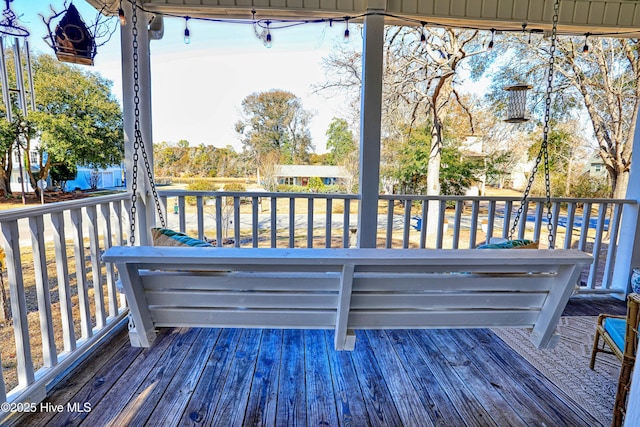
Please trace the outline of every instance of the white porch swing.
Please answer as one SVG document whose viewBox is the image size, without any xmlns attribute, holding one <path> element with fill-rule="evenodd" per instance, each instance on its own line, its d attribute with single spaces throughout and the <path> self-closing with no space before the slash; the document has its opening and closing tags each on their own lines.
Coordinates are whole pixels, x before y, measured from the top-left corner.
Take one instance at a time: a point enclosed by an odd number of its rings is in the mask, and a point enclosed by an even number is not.
<svg viewBox="0 0 640 427">
<path fill-rule="evenodd" d="M 141 133 L 139 101 L 136 0 L 132 4 L 135 112 L 130 246 L 112 247 L 103 256 L 103 261 L 116 264 L 130 309 L 129 333 L 132 345 L 147 347 L 154 341 L 156 327 L 213 327 L 334 329 L 336 350 L 354 350 L 355 331 L 361 329 L 395 329 L 524 327 L 532 329 L 531 340 L 539 348 L 553 347 L 555 328 L 584 266 L 592 262 L 592 256 L 576 250 L 435 250 L 355 248 L 346 249 L 236 248 L 135 246 L 138 162 L 141 151 L 161 224 L 166 227 Z M 551 54 L 555 45 L 559 0 L 555 1 Z M 546 169 L 546 134 L 549 127 L 545 127 L 545 137 L 538 162 L 544 157 Z"/>
</svg>

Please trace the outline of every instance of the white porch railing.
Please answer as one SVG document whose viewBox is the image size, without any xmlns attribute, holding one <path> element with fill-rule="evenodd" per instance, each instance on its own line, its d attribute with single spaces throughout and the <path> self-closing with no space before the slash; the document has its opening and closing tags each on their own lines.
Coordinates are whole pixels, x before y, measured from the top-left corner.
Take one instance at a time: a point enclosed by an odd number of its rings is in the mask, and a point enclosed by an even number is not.
<svg viewBox="0 0 640 427">
<path fill-rule="evenodd" d="M 4 240 L 6 276 L 11 308 L 13 332 L 0 337 L 4 374 L 0 379 L 0 403 L 41 402 L 48 388 L 72 368 L 116 327 L 126 325 L 126 303 L 117 293 L 114 270 L 100 261 L 100 254 L 110 246 L 125 244 L 128 230 L 129 195 L 121 194 L 0 212 L 0 226 Z M 161 204 L 170 227 L 200 238 L 214 240 L 217 246 L 254 247 L 347 247 L 356 243 L 351 230 L 356 230 L 358 221 L 358 196 L 341 194 L 160 191 Z M 494 237 L 508 237 L 519 198 L 497 197 L 407 196 L 383 195 L 379 204 L 377 239 L 379 248 L 472 248 Z M 596 255 L 597 262 L 584 272 L 580 292 L 619 293 L 611 284 L 623 205 L 633 201 L 590 199 L 554 199 L 552 225 L 556 231 L 556 248 L 577 248 Z M 532 198 L 528 203 L 514 237 L 539 240 L 545 248 L 547 234 L 543 200 Z M 428 209 L 437 209 L 437 222 L 429 223 Z M 0 411 L 0 425 L 12 414 Z"/>
</svg>

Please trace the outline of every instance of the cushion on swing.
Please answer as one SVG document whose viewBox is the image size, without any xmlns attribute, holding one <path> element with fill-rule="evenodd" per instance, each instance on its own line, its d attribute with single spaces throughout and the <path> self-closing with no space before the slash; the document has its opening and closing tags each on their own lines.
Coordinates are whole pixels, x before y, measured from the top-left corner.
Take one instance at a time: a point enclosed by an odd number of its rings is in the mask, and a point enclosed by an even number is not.
<svg viewBox="0 0 640 427">
<path fill-rule="evenodd" d="M 213 247 L 210 243 L 197 239 L 191 237 L 186 234 L 163 228 L 153 228 L 151 229 L 154 246 L 174 246 L 197 247 Z"/>
<path fill-rule="evenodd" d="M 539 249 L 539 242 L 525 239 L 517 239 L 515 240 L 508 240 L 504 242 L 499 243 L 485 244 L 477 246 L 477 249 Z"/>
</svg>

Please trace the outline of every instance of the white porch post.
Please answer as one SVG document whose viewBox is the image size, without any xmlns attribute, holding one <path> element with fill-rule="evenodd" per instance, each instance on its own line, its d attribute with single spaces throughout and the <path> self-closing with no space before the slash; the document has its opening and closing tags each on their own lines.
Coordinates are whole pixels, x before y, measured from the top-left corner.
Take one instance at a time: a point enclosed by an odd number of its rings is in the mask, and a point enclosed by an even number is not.
<svg viewBox="0 0 640 427">
<path fill-rule="evenodd" d="M 122 7 L 127 18 L 127 24 L 121 28 L 121 43 L 124 123 L 125 161 L 127 188 L 130 189 L 133 181 L 133 157 L 135 136 L 134 132 L 135 124 L 133 40 L 132 29 L 132 7 L 130 2 L 122 2 Z M 138 69 L 140 128 L 144 146 L 153 171 L 153 151 L 151 110 L 150 38 L 147 26 L 150 20 L 150 15 L 138 9 L 137 14 Z M 141 245 L 150 245 L 150 229 L 155 223 L 155 210 L 150 187 L 142 154 L 139 154 L 137 184 L 139 192 L 136 207 L 136 244 Z"/>
<path fill-rule="evenodd" d="M 369 15 L 364 18 L 364 31 L 362 69 L 361 111 L 360 134 L 360 205 L 358 213 L 358 247 L 376 247 L 379 185 L 382 93 L 384 25 L 384 15 Z M 367 12 L 383 12 L 386 8 L 386 0 L 369 0 Z"/>
<path fill-rule="evenodd" d="M 638 204 L 632 205 L 627 204 L 623 206 L 623 211 L 617 252 L 612 281 L 612 288 L 620 290 L 621 294 L 617 295 L 623 298 L 627 294 L 630 284 L 631 269 L 640 267 L 640 207 Z M 640 204 L 640 113 L 636 122 L 631 163 L 626 198 L 634 200 Z"/>
</svg>

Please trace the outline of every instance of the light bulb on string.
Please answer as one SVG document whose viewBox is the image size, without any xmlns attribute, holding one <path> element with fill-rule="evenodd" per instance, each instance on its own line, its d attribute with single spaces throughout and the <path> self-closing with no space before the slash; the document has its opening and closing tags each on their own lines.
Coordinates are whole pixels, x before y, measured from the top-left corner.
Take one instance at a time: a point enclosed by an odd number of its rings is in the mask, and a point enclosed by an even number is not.
<svg viewBox="0 0 640 427">
<path fill-rule="evenodd" d="M 118 15 L 121 26 L 126 26 L 127 22 L 125 14 L 123 9 L 122 8 L 122 2 L 120 2 L 120 5 L 118 11 Z"/>
<path fill-rule="evenodd" d="M 587 42 L 588 36 L 589 38 L 590 33 L 586 33 L 585 36 L 585 42 L 582 51 L 584 53 L 588 53 L 589 49 L 589 47 Z"/>
<path fill-rule="evenodd" d="M 271 36 L 269 25 L 270 25 L 270 21 L 267 21 L 266 23 L 267 29 L 266 27 L 267 32 L 266 34 L 264 43 L 267 48 L 271 48 L 272 46 L 272 34 Z"/>
<path fill-rule="evenodd" d="M 426 36 L 424 32 L 424 23 L 421 23 L 422 27 L 421 28 L 421 34 L 420 39 L 421 43 L 426 45 Z"/>
<path fill-rule="evenodd" d="M 491 39 L 488 45 L 488 50 L 492 50 L 494 46 L 494 41 L 495 29 L 491 29 Z"/>
<path fill-rule="evenodd" d="M 344 32 L 344 42 L 347 43 L 349 42 L 349 38 L 350 34 L 349 29 L 349 18 L 345 16 L 346 28 Z"/>
<path fill-rule="evenodd" d="M 185 22 L 184 39 L 184 43 L 186 44 L 190 44 L 191 40 L 190 33 L 190 31 L 188 27 L 188 22 L 190 18 L 191 17 L 185 17 Z"/>
</svg>

